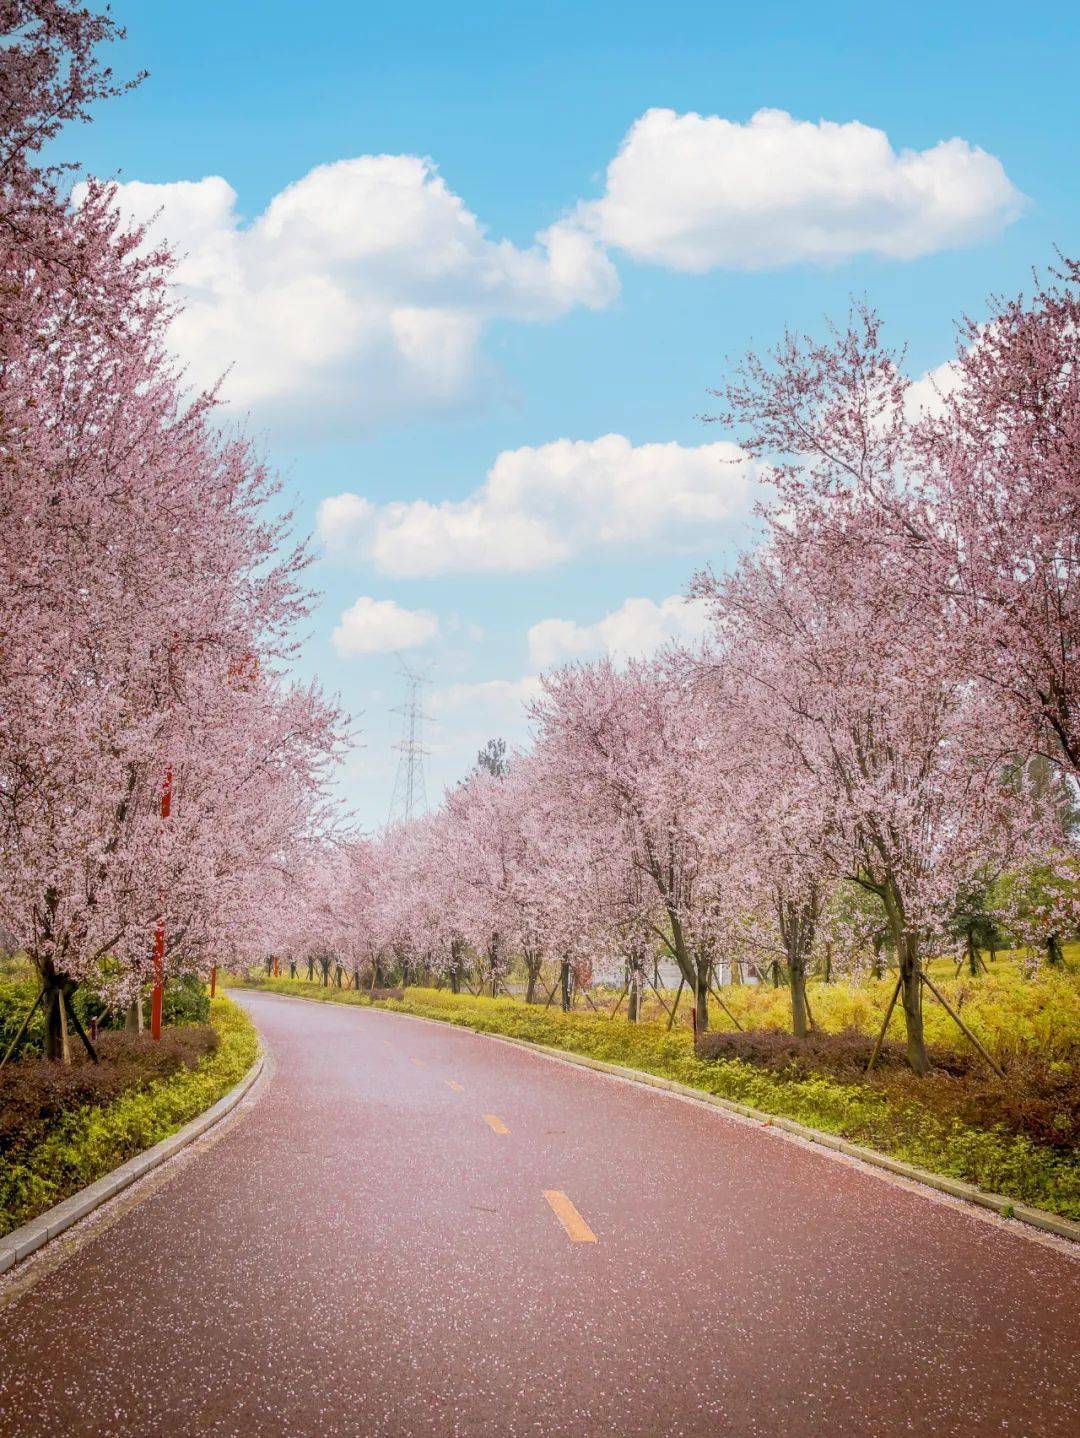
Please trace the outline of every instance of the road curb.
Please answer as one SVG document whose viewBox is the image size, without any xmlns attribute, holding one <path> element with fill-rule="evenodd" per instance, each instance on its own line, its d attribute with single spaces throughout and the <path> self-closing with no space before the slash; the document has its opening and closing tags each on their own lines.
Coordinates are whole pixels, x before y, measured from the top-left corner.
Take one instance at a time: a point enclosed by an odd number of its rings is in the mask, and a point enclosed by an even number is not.
<svg viewBox="0 0 1080 1438">
<path fill-rule="evenodd" d="M 1052 1213 L 975 1187 L 967 1182 L 929 1171 L 793 1120 L 723 1098 L 673 1080 L 513 1036 L 498 1034 L 447 1020 L 370 1002 L 337 1005 L 384 1012 L 423 1022 L 435 1023 L 536 1052 L 555 1060 L 600 1072 L 646 1087 L 662 1090 L 736 1115 L 764 1126 L 778 1129 L 814 1145 L 828 1149 L 913 1182 L 1080 1245 L 1080 1224 Z M 288 1000 L 333 1006 L 335 1000 L 313 1000 L 304 995 L 289 995 L 253 987 L 248 992 L 260 992 Z"/>
<path fill-rule="evenodd" d="M 260 1045 L 259 1055 L 242 1079 L 220 1099 L 177 1131 L 0 1239 L 0 1274 L 4 1274 L 59 1235 L 184 1149 L 215 1125 L 235 1108 L 251 1088 L 263 1070 L 266 1056 Z"/>
</svg>

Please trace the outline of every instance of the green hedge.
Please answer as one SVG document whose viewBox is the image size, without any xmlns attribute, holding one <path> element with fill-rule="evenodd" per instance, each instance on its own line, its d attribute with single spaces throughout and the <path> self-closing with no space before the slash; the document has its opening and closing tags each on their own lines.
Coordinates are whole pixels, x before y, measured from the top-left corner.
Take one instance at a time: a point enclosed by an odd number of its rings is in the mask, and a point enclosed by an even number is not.
<svg viewBox="0 0 1080 1438">
<path fill-rule="evenodd" d="M 379 1007 L 456 1024 L 481 1032 L 508 1035 L 657 1075 L 848 1139 L 939 1174 L 956 1177 L 990 1191 L 1080 1220 L 1080 1157 L 1040 1145 L 1003 1129 L 975 1128 L 935 1115 L 917 1102 L 897 1102 L 872 1086 L 840 1082 L 822 1074 L 801 1078 L 786 1077 L 737 1060 L 704 1061 L 696 1057 L 688 1028 L 666 1031 L 662 1024 L 634 1024 L 589 1013 L 568 1013 L 509 998 L 481 998 L 439 990 L 409 988 L 403 1000 L 382 1002 Z M 255 988 L 335 1002 L 368 1003 L 364 994 L 281 979 L 256 981 Z"/>
<path fill-rule="evenodd" d="M 19 1162 L 0 1164 L 0 1235 L 12 1230 L 171 1134 L 216 1102 L 244 1076 L 258 1055 L 258 1038 L 253 1024 L 241 1008 L 227 998 L 217 998 L 211 1005 L 211 1022 L 220 1034 L 217 1050 L 197 1066 L 125 1095 L 102 1107 L 89 1107 L 73 1112 Z"/>
</svg>

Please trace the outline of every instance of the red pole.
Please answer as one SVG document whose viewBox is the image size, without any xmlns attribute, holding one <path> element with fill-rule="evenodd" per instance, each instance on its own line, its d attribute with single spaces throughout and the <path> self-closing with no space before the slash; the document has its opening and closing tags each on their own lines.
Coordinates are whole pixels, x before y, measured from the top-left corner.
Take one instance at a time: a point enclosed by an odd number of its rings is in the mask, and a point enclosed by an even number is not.
<svg viewBox="0 0 1080 1438">
<path fill-rule="evenodd" d="M 216 995 L 217 971 L 217 966 L 213 965 L 211 970 L 210 991 L 210 998 L 213 999 Z"/>
<path fill-rule="evenodd" d="M 151 1016 L 151 1033 L 153 1041 L 160 1041 L 162 1028 L 165 938 L 165 928 L 164 917 L 160 917 L 156 927 L 154 945 L 154 983 L 152 991 Z M 171 803 L 173 776 L 171 764 L 166 771 L 162 792 L 160 811 L 163 820 L 168 818 L 171 810 Z"/>
</svg>

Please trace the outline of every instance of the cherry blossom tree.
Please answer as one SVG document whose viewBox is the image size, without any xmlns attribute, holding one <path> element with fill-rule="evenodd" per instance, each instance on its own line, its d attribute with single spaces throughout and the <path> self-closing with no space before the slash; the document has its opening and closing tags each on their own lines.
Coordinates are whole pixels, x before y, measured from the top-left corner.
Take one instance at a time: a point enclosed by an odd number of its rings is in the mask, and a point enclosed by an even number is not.
<svg viewBox="0 0 1080 1438">
<path fill-rule="evenodd" d="M 113 32 L 112 24 L 66 4 L 39 2 L 4 6 L 5 23 L 23 30 L 0 51 L 1 284 L 0 426 L 0 915 L 41 973 L 48 1053 L 66 1057 L 70 992 L 96 975 L 105 956 L 122 961 L 131 994 L 147 979 L 158 932 L 169 934 L 166 956 L 176 968 L 197 967 L 241 948 L 261 880 L 286 863 L 289 848 L 324 825 L 327 767 L 342 739 L 341 716 L 314 690 L 298 690 L 281 677 L 294 649 L 291 634 L 310 604 L 302 580 L 307 555 L 288 541 L 288 517 L 268 518 L 278 485 L 247 444 L 216 432 L 213 396 L 186 395 L 166 352 L 165 256 L 142 253 L 142 235 L 121 225 L 106 188 L 92 186 L 77 211 L 65 206 L 54 171 L 36 169 L 35 154 L 58 126 L 116 87 L 93 60 L 93 45 Z"/>
<path fill-rule="evenodd" d="M 539 746 L 562 804 L 586 833 L 601 831 L 624 843 L 646 887 L 646 922 L 654 939 L 670 953 L 693 996 L 698 1031 L 708 1028 L 709 999 L 722 895 L 732 854 L 717 741 L 719 722 L 714 697 L 683 664 L 664 656 L 652 661 L 633 661 L 621 672 L 607 659 L 593 666 L 570 666 L 544 678 L 544 694 L 533 710 L 539 726 Z"/>
<path fill-rule="evenodd" d="M 992 302 L 987 318 L 962 320 L 955 357 L 936 381 L 910 382 L 903 355 L 885 345 L 880 318 L 868 309 L 856 311 L 847 328 L 818 341 L 788 334 L 772 353 L 750 356 L 724 390 L 721 420 L 740 429 L 743 446 L 763 463 L 783 508 L 856 499 L 875 510 L 878 542 L 905 548 L 912 603 L 925 596 L 949 614 L 946 638 L 959 674 L 989 688 L 1020 755 L 1048 753 L 1075 778 L 1080 774 L 1080 506 L 1080 263 L 1067 257 L 1033 295 Z"/>
<path fill-rule="evenodd" d="M 819 814 L 820 851 L 836 873 L 845 873 L 882 901 L 898 958 L 909 1062 L 918 1074 L 930 1068 L 923 1037 L 924 960 L 929 945 L 943 934 L 956 892 L 989 864 L 1004 864 L 1047 842 L 1054 818 L 1027 786 L 1008 783 L 996 717 L 982 690 L 958 678 L 946 634 L 946 607 L 913 601 L 907 549 L 887 541 L 876 509 L 858 499 L 820 504 L 806 497 L 773 528 L 772 543 L 725 580 L 699 579 L 696 590 L 707 597 L 745 683 L 760 690 L 759 717 L 768 742 L 786 755 L 798 806 Z"/>
</svg>

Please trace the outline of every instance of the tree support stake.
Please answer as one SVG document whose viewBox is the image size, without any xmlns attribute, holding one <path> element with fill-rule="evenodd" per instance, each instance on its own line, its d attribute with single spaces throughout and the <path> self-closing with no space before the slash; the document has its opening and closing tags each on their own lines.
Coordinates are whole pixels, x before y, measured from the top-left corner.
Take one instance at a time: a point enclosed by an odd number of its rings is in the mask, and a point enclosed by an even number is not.
<svg viewBox="0 0 1080 1438">
<path fill-rule="evenodd" d="M 45 991 L 43 987 L 34 999 L 8 1049 L 0 1063 L 1 1069 L 17 1051 L 23 1040 L 33 1017 L 44 996 Z"/>
<path fill-rule="evenodd" d="M 1004 1080 L 1005 1074 L 973 1033 L 954 1010 L 925 973 L 920 968 L 920 977 L 923 983 L 929 988 L 931 992 L 998 1077 Z"/>
<path fill-rule="evenodd" d="M 873 1068 L 879 1055 L 894 1008 L 902 987 L 903 979 L 902 975 L 898 977 L 887 1007 L 884 1019 L 867 1066 L 866 1073 L 869 1074 Z"/>
</svg>

